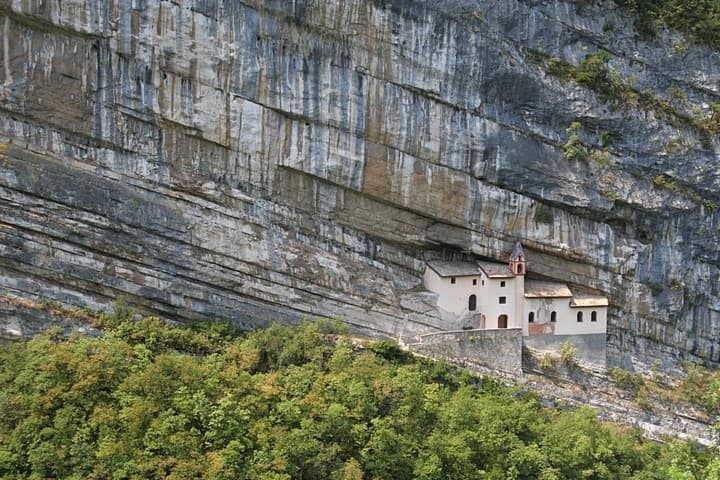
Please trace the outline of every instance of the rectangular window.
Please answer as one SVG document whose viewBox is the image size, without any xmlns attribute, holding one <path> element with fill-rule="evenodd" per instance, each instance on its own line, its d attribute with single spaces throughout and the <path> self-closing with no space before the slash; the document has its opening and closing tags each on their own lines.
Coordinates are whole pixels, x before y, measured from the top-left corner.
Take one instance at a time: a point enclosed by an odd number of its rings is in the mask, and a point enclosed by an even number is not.
<svg viewBox="0 0 720 480">
<path fill-rule="evenodd" d="M 477 285 L 477 279 L 473 279 L 472 283 L 473 285 Z"/>
<path fill-rule="evenodd" d="M 505 281 L 501 281 L 500 283 L 500 287 L 504 287 L 506 286 L 506 282 Z"/>
<path fill-rule="evenodd" d="M 484 286 L 485 284 L 484 280 L 481 281 L 481 286 Z"/>
<path fill-rule="evenodd" d="M 505 296 L 501 296 L 500 298 L 499 296 L 499 304 L 506 304 L 506 298 Z"/>
<path fill-rule="evenodd" d="M 451 277 L 451 284 L 455 284 L 456 283 L 456 279 L 455 277 Z"/>
</svg>

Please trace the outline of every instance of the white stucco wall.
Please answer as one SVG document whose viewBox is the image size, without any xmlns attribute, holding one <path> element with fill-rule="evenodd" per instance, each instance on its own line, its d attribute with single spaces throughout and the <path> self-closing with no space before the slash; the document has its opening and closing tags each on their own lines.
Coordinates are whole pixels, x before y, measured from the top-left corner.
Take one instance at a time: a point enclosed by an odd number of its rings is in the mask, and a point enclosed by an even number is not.
<svg viewBox="0 0 720 480">
<path fill-rule="evenodd" d="M 571 318 L 567 330 L 563 329 L 559 334 L 563 335 L 580 334 L 605 333 L 607 330 L 607 307 L 603 306 L 604 307 L 593 307 L 571 308 L 570 309 L 573 313 L 573 318 Z M 578 323 L 576 318 L 578 310 L 583 312 L 583 323 Z M 591 314 L 594 310 L 597 314 L 597 321 L 593 322 L 591 320 Z"/>
<path fill-rule="evenodd" d="M 502 279 L 490 278 L 483 276 L 485 284 L 479 297 L 480 304 L 479 309 L 486 317 L 486 328 L 498 328 L 498 317 L 503 314 L 508 316 L 508 321 L 507 328 L 522 327 L 522 319 L 517 317 L 518 304 L 517 306 L 518 299 L 516 287 L 516 278 L 511 277 Z M 506 297 L 506 304 L 500 304 L 498 299 L 502 296 Z M 501 286 L 501 282 L 505 282 L 505 287 Z"/>
<path fill-rule="evenodd" d="M 526 336 L 531 334 L 530 329 L 539 330 L 543 324 L 552 329 L 546 332 L 557 335 L 569 335 L 584 334 L 605 333 L 607 328 L 607 307 L 590 307 L 574 308 L 570 307 L 570 298 L 527 298 L 525 302 L 525 309 L 523 323 L 523 332 Z M 550 326 L 551 311 L 557 311 L 557 321 L 554 326 Z M 530 327 L 528 323 L 528 314 L 535 311 L 534 326 Z M 583 311 L 583 322 L 577 322 L 577 311 Z M 597 312 L 597 321 L 592 323 L 591 318 L 592 311 Z"/>
<path fill-rule="evenodd" d="M 438 294 L 438 306 L 444 310 L 460 315 L 467 314 L 470 295 L 475 294 L 477 298 L 477 308 L 474 313 L 482 313 L 486 319 L 485 328 L 490 329 L 498 328 L 498 317 L 503 314 L 508 316 L 507 328 L 522 327 L 522 319 L 517 316 L 518 308 L 522 309 L 522 305 L 518 306 L 518 302 L 522 302 L 522 297 L 518 296 L 514 278 L 492 279 L 481 273 L 476 276 L 461 276 L 455 277 L 455 284 L 451 284 L 451 277 L 441 277 L 428 266 L 424 275 L 424 284 L 427 289 Z M 506 304 L 500 304 L 498 300 L 502 296 L 506 296 Z M 502 281 L 506 282 L 504 287 L 500 286 Z M 474 286 L 472 280 L 477 280 Z"/>
<path fill-rule="evenodd" d="M 424 284 L 427 289 L 438 294 L 438 306 L 447 311 L 460 315 L 468 312 L 469 297 L 474 293 L 477 297 L 477 309 L 474 313 L 483 313 L 480 307 L 481 279 L 480 275 L 474 276 L 461 276 L 455 277 L 455 284 L 451 284 L 451 277 L 440 277 L 432 268 L 427 267 L 424 276 Z M 472 284 L 473 279 L 477 280 L 477 285 Z"/>
</svg>

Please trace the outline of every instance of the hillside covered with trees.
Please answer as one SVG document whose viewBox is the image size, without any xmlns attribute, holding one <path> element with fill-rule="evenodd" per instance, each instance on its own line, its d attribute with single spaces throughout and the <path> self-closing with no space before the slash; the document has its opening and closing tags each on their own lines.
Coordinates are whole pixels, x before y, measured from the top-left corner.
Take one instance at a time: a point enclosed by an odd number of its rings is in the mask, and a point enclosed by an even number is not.
<svg viewBox="0 0 720 480">
<path fill-rule="evenodd" d="M 218 324 L 201 324 L 191 328 L 174 327 L 151 317 L 135 322 L 121 308 L 115 316 L 101 316 L 98 322 L 107 332 L 101 337 L 75 336 L 65 338 L 55 331 L 0 349 L 0 478 L 104 478 L 321 479 L 699 479 L 720 479 L 720 460 L 711 452 L 697 450 L 691 443 L 672 441 L 663 444 L 646 441 L 633 429 L 599 423 L 591 409 L 560 410 L 543 407 L 532 394 L 445 365 L 414 358 L 391 342 L 359 343 L 340 333 L 340 325 L 324 322 L 272 328 L 241 336 Z"/>
</svg>

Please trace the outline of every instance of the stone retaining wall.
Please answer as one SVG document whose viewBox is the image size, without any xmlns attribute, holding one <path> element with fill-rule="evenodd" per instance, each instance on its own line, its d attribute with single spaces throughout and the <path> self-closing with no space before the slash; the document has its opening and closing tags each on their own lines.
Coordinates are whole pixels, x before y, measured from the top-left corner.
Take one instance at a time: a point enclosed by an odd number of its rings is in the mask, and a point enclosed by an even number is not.
<svg viewBox="0 0 720 480">
<path fill-rule="evenodd" d="M 486 330 L 473 330 L 451 331 L 427 334 L 420 337 L 421 342 L 409 345 L 411 351 L 436 358 L 445 358 L 455 360 L 470 359 L 491 368 L 508 372 L 522 373 L 522 328 L 510 328 L 508 329 Z"/>
</svg>

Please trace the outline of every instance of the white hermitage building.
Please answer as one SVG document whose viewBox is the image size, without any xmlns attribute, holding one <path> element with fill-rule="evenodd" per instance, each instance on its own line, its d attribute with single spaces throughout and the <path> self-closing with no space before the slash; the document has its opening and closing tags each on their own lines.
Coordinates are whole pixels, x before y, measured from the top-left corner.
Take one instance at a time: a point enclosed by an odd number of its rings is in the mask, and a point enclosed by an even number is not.
<svg viewBox="0 0 720 480">
<path fill-rule="evenodd" d="M 523 336 L 606 334 L 608 300 L 604 297 L 573 292 L 564 283 L 526 280 L 527 263 L 522 247 L 518 241 L 506 264 L 482 261 L 466 262 L 429 261 L 424 276 L 424 287 L 438 295 L 437 307 L 455 314 L 462 319 L 466 328 L 492 329 L 505 328 L 522 328 Z"/>
</svg>

